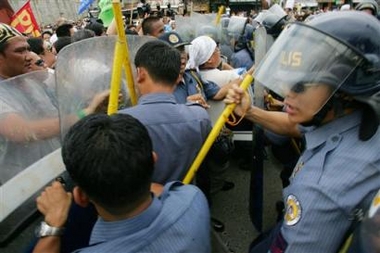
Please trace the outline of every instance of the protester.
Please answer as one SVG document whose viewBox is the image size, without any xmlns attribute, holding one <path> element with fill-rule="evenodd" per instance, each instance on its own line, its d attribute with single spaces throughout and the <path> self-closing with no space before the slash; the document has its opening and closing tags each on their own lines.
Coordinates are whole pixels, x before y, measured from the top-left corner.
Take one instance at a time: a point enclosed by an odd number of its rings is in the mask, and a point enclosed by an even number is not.
<svg viewBox="0 0 380 253">
<path fill-rule="evenodd" d="M 1 79 L 0 92 L 1 96 L 0 101 L 0 137 L 2 149 L 0 163 L 1 167 L 0 174 L 0 183 L 3 183 L 25 168 L 56 149 L 60 146 L 59 140 L 60 128 L 59 124 L 58 111 L 45 87 L 39 77 L 37 73 L 16 79 L 15 77 L 25 74 L 32 71 L 32 57 L 29 51 L 29 45 L 26 37 L 13 28 L 5 24 L 0 23 L 0 33 L 4 35 L 0 39 L 0 81 Z M 82 112 L 87 115 L 95 112 L 104 99 L 108 97 L 109 92 L 106 91 L 95 96 Z M 74 122 L 79 119 L 77 115 L 72 115 L 68 117 Z M 28 76 L 31 83 L 26 82 Z"/>
<path fill-rule="evenodd" d="M 151 16 L 144 18 L 144 20 L 142 22 L 142 27 L 141 27 L 143 35 L 149 35 L 157 38 L 164 33 L 164 24 L 162 20 L 159 17 L 155 16 Z"/>
<path fill-rule="evenodd" d="M 31 65 L 31 69 L 34 71 L 42 70 L 46 70 L 48 68 L 46 64 L 42 58 L 40 56 L 33 52 L 30 52 L 32 61 L 31 59 L 32 64 Z"/>
<path fill-rule="evenodd" d="M 27 41 L 30 47 L 31 52 L 32 51 L 41 57 L 45 62 L 49 68 L 54 68 L 56 62 L 56 58 L 55 51 L 53 51 L 53 48 L 51 44 L 41 38 L 28 38 Z"/>
</svg>

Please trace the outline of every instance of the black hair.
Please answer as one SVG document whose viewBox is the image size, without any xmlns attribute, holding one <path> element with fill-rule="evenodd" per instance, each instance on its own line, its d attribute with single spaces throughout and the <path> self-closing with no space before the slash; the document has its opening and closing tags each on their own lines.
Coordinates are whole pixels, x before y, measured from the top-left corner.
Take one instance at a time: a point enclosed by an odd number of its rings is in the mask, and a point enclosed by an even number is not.
<svg viewBox="0 0 380 253">
<path fill-rule="evenodd" d="M 160 21 L 160 17 L 154 16 L 150 16 L 146 18 L 142 21 L 142 25 L 141 28 L 144 35 L 147 35 L 152 34 L 152 25 L 157 22 Z"/>
<path fill-rule="evenodd" d="M 50 31 L 48 30 L 44 31 L 43 31 L 41 35 L 42 38 L 44 34 L 47 34 L 51 36 L 54 34 Z"/>
<path fill-rule="evenodd" d="M 53 45 L 57 53 L 58 53 L 66 46 L 70 44 L 71 44 L 71 38 L 70 36 L 66 36 L 64 37 L 60 37 L 56 42 L 55 41 Z"/>
<path fill-rule="evenodd" d="M 44 41 L 42 38 L 31 37 L 33 38 L 28 38 L 27 41 L 30 47 L 30 50 L 35 53 L 39 55 L 43 54 L 45 50 L 43 45 Z"/>
<path fill-rule="evenodd" d="M 105 31 L 104 25 L 100 23 L 96 22 L 91 22 L 90 24 L 86 25 L 86 27 L 84 28 L 94 31 L 96 36 L 101 36 Z"/>
<path fill-rule="evenodd" d="M 61 37 L 71 36 L 71 34 L 70 30 L 74 27 L 73 24 L 64 24 L 57 27 L 56 32 L 56 34 L 58 38 Z"/>
<path fill-rule="evenodd" d="M 127 114 L 115 114 L 111 116 L 103 114 L 92 114 L 84 118 L 71 127 L 64 139 L 62 150 L 63 161 L 69 174 L 74 182 L 88 195 L 90 199 L 112 214 L 122 214 L 133 209 L 149 196 L 151 180 L 154 166 L 152 143 L 147 130 L 138 120 Z"/>
<path fill-rule="evenodd" d="M 146 43 L 140 47 L 136 54 L 134 63 L 136 67 L 141 67 L 145 68 L 148 72 L 153 81 L 162 83 L 168 85 L 173 86 L 175 85 L 179 75 L 180 74 L 181 60 L 180 52 L 176 49 L 172 47 L 165 42 L 160 40 L 153 40 Z"/>
</svg>

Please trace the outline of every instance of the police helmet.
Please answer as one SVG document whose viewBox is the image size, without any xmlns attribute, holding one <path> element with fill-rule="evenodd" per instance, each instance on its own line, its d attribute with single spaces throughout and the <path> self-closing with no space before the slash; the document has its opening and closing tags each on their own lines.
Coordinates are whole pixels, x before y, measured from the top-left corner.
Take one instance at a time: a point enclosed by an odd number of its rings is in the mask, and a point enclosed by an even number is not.
<svg viewBox="0 0 380 253">
<path fill-rule="evenodd" d="M 247 40 L 250 41 L 254 40 L 254 34 L 255 28 L 250 24 L 246 24 L 244 31 L 244 35 Z"/>
<path fill-rule="evenodd" d="M 267 34 L 277 37 L 281 32 L 286 24 L 285 17 L 279 17 L 278 15 L 271 13 L 267 13 L 261 23 L 265 28 L 267 32 Z"/>
<path fill-rule="evenodd" d="M 319 15 L 307 23 L 295 23 L 287 26 L 275 42 L 257 69 L 255 75 L 258 82 L 284 97 L 290 90 L 299 91 L 301 87 L 323 84 L 329 85 L 331 92 L 330 97 L 324 102 L 326 103 L 339 91 L 352 96 L 356 100 L 369 106 L 373 120 L 372 126 L 361 124 L 365 127 L 371 128 L 371 130 L 360 130 L 360 139 L 368 139 L 377 131 L 380 115 L 380 40 L 380 26 L 377 19 L 370 15 L 360 12 L 332 12 Z M 323 107 L 315 111 L 316 115 Z M 344 27 L 351 27 L 351 29 L 341 29 Z"/>
<path fill-rule="evenodd" d="M 378 3 L 374 0 L 362 0 L 355 8 L 355 10 L 362 11 L 366 9 L 370 9 L 372 11 L 372 15 L 377 16 L 378 10 Z"/>
<path fill-rule="evenodd" d="M 241 35 L 239 37 L 234 47 L 234 51 L 236 52 L 241 50 L 242 49 L 248 49 L 252 47 L 250 43 L 254 41 L 254 34 L 255 28 L 250 24 L 246 24 L 244 29 L 244 33 Z"/>
</svg>

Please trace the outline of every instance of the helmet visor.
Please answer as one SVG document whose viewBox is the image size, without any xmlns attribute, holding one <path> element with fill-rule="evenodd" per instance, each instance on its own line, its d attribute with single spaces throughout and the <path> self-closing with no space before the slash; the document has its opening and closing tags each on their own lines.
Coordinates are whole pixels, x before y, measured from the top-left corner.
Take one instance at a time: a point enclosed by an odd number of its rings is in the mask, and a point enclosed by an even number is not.
<svg viewBox="0 0 380 253">
<path fill-rule="evenodd" d="M 301 93 L 306 91 L 308 87 L 321 85 L 325 85 L 329 86 L 329 93 L 326 99 L 319 109 L 314 113 L 317 113 L 321 108 L 340 87 L 363 61 L 363 57 L 358 53 L 343 43 L 313 28 L 303 24 L 294 23 L 285 28 L 263 60 L 257 68 L 255 74 L 255 80 L 260 84 L 266 87 L 284 98 L 291 92 Z"/>
</svg>

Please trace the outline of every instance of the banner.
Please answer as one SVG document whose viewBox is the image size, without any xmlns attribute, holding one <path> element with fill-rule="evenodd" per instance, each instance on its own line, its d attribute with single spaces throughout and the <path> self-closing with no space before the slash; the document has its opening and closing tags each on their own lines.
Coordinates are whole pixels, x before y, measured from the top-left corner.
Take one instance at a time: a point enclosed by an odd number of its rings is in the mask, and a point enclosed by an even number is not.
<svg viewBox="0 0 380 253">
<path fill-rule="evenodd" d="M 80 5 L 78 9 L 78 14 L 80 14 L 84 12 L 93 2 L 95 0 L 81 0 L 80 3 Z"/>
<path fill-rule="evenodd" d="M 31 34 L 34 37 L 38 37 L 41 35 L 38 24 L 33 13 L 30 3 L 30 0 L 29 0 L 12 16 L 11 26 L 15 28 L 19 31 L 27 35 Z"/>
<path fill-rule="evenodd" d="M 0 0 L 0 22 L 3 23 L 10 25 L 12 16 L 13 16 L 14 12 L 11 6 L 8 1 L 9 0 Z"/>
</svg>

